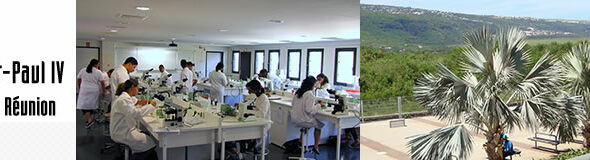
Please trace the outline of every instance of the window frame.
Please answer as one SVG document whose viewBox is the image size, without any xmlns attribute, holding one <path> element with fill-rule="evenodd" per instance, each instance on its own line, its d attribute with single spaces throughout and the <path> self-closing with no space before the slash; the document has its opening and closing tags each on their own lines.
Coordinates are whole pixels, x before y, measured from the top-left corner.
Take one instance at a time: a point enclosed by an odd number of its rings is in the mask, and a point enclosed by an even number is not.
<svg viewBox="0 0 590 160">
<path fill-rule="evenodd" d="M 254 61 L 255 59 L 254 68 L 254 74 L 257 74 L 258 68 L 257 69 L 258 58 L 258 54 L 256 54 L 262 52 L 262 57 L 263 55 L 262 62 L 262 68 L 259 70 L 265 69 L 264 66 L 264 58 L 266 54 L 265 50 L 255 50 L 254 53 L 255 57 Z"/>
<path fill-rule="evenodd" d="M 323 65 L 324 55 L 325 51 L 324 53 L 324 48 L 310 48 L 312 49 L 307 49 L 307 57 L 306 72 L 307 76 L 311 76 L 309 74 L 309 62 L 310 52 L 315 52 L 320 51 L 321 53 L 321 59 L 320 64 L 321 70 L 320 68 L 320 73 L 323 73 Z M 317 75 L 313 75 L 314 77 Z"/>
<path fill-rule="evenodd" d="M 242 52 L 235 50 L 233 51 L 232 52 L 232 67 L 231 69 L 232 73 L 239 73 L 240 68 L 239 63 L 239 54 Z M 234 55 L 237 53 L 238 55 L 238 64 L 237 71 L 234 71 L 234 67 L 235 63 L 236 60 Z"/>
<path fill-rule="evenodd" d="M 302 50 L 300 49 L 288 49 L 287 54 L 287 78 L 291 80 L 294 80 L 299 81 L 301 78 L 301 60 Z M 291 52 L 299 52 L 299 61 L 298 72 L 297 77 L 291 77 L 290 74 L 290 56 Z"/>
<path fill-rule="evenodd" d="M 277 61 L 278 59 L 277 67 L 277 71 L 275 72 L 279 72 L 280 70 L 280 50 L 278 49 L 274 49 L 272 50 L 268 50 L 268 63 L 267 63 L 269 74 L 271 71 L 271 55 L 272 57 L 271 53 L 275 52 L 279 54 L 278 55 Z"/>
<path fill-rule="evenodd" d="M 336 85 L 347 86 L 351 86 L 355 84 L 350 84 L 339 82 L 337 78 L 338 72 L 338 56 L 340 51 L 352 51 L 353 53 L 353 61 L 352 76 L 356 76 L 357 75 L 356 70 L 357 49 L 358 48 L 336 48 L 335 51 L 335 55 L 334 66 L 335 64 L 334 71 L 334 84 Z"/>
</svg>

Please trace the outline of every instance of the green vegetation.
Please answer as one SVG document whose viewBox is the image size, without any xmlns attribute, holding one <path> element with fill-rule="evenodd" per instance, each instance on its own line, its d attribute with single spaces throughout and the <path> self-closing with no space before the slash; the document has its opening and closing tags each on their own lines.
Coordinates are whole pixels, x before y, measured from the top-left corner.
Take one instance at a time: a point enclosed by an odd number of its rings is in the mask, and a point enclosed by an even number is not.
<svg viewBox="0 0 590 160">
<path fill-rule="evenodd" d="M 361 43 L 366 46 L 385 49 L 394 52 L 415 52 L 428 51 L 434 53 L 442 53 L 447 52 L 451 49 L 463 44 L 463 33 L 486 25 L 495 33 L 495 28 L 510 26 L 516 26 L 523 30 L 528 30 L 532 36 L 528 36 L 529 39 L 539 39 L 540 43 L 549 43 L 545 40 L 558 38 L 560 44 L 564 41 L 574 42 L 585 39 L 589 39 L 590 35 L 590 21 L 572 21 L 526 18 L 510 18 L 485 15 L 475 15 L 410 8 L 390 6 L 372 5 L 366 5 L 362 4 L 360 13 L 361 17 Z M 535 40 L 531 44 L 538 44 Z"/>
<path fill-rule="evenodd" d="M 548 160 L 565 160 L 576 157 L 581 156 L 586 154 L 590 154 L 590 149 L 586 148 L 582 148 L 582 149 L 575 150 L 564 153 L 559 154 L 554 156 L 550 159 Z"/>
<path fill-rule="evenodd" d="M 360 81 L 362 92 L 361 97 L 364 101 L 363 106 L 363 116 L 369 116 L 397 114 L 397 96 L 402 96 L 402 108 L 404 113 L 409 112 L 425 111 L 427 109 L 415 101 L 413 97 L 413 90 L 416 80 L 422 77 L 422 73 L 432 73 L 437 70 L 437 64 L 440 63 L 444 65 L 454 72 L 458 73 L 462 56 L 460 47 L 456 47 L 445 53 L 434 53 L 426 51 L 420 52 L 413 52 L 395 53 L 391 51 L 365 46 L 361 46 L 361 69 L 362 77 Z M 552 42 L 547 39 L 548 44 L 543 43 L 539 43 L 535 45 L 530 45 L 524 46 L 531 51 L 531 58 L 534 63 L 547 51 L 560 57 L 576 44 L 569 41 L 562 43 Z M 530 70 L 531 66 L 527 66 L 527 71 Z"/>
<path fill-rule="evenodd" d="M 413 90 L 415 82 L 418 78 L 421 78 L 423 73 L 431 73 L 437 70 L 437 64 L 441 63 L 454 72 L 459 70 L 460 64 L 463 58 L 461 51 L 461 47 L 454 48 L 447 52 L 435 54 L 427 51 L 419 52 L 413 52 L 395 53 L 387 50 L 370 47 L 362 45 L 361 48 L 361 69 L 362 77 L 360 82 L 363 92 L 360 97 L 364 100 L 381 99 L 399 96 L 413 96 Z M 577 44 L 572 42 L 560 43 L 553 42 L 548 44 L 525 45 L 525 49 L 529 49 L 533 64 L 547 51 L 555 55 L 559 58 L 573 46 Z"/>
</svg>

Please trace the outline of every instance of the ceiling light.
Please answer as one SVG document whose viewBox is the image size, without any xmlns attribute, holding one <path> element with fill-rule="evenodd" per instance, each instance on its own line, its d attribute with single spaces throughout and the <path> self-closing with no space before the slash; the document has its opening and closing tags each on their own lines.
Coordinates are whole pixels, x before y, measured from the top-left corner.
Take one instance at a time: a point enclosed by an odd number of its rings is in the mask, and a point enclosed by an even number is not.
<svg viewBox="0 0 590 160">
<path fill-rule="evenodd" d="M 150 10 L 150 8 L 145 6 L 137 6 L 136 8 L 137 10 L 146 11 Z"/>
<path fill-rule="evenodd" d="M 225 32 L 230 31 L 225 29 L 220 29 L 219 32 Z"/>
<path fill-rule="evenodd" d="M 117 32 L 119 31 L 115 29 L 111 29 L 110 32 Z"/>
<path fill-rule="evenodd" d="M 272 19 L 267 22 L 273 23 L 280 24 L 285 22 L 282 20 Z"/>
<path fill-rule="evenodd" d="M 105 40 L 105 38 L 103 37 L 101 37 L 100 40 Z"/>
</svg>

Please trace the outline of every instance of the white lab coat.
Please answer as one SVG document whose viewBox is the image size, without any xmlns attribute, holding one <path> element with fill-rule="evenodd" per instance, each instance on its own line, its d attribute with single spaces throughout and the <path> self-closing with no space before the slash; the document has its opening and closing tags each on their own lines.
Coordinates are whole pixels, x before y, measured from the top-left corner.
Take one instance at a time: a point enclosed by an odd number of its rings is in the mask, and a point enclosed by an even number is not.
<svg viewBox="0 0 590 160">
<path fill-rule="evenodd" d="M 110 88 L 108 89 L 106 89 L 104 95 L 106 95 L 102 97 L 102 101 L 106 104 L 108 105 L 112 100 L 112 95 L 111 95 L 112 93 Z M 103 76 L 105 85 L 105 89 L 106 88 L 112 85 L 110 83 L 110 78 L 108 76 L 107 72 L 103 72 Z"/>
<path fill-rule="evenodd" d="M 164 72 L 161 72 L 161 74 L 158 80 L 160 84 L 161 83 L 165 80 L 166 81 L 165 83 L 167 86 L 171 84 L 170 80 L 168 76 L 169 73 L 168 72 L 164 70 Z"/>
<path fill-rule="evenodd" d="M 283 87 L 281 85 L 282 81 L 279 77 L 273 74 L 269 74 L 269 76 L 268 74 L 269 78 L 273 84 L 271 90 L 279 90 Z"/>
<path fill-rule="evenodd" d="M 134 97 L 130 97 L 127 92 L 123 92 L 120 96 L 117 97 L 113 103 L 110 120 L 110 131 L 111 137 L 115 142 L 122 143 L 128 145 L 131 149 L 133 153 L 145 152 L 155 146 L 156 144 L 152 138 L 143 133 L 137 128 L 137 121 L 141 118 L 156 110 L 151 104 L 147 104 L 141 107 L 134 106 L 138 100 Z"/>
<path fill-rule="evenodd" d="M 263 95 L 258 96 L 254 102 L 254 105 L 257 107 L 253 110 L 255 111 L 255 115 L 266 120 L 271 121 L 270 108 L 270 103 L 268 98 L 266 94 L 261 94 Z M 271 125 L 269 125 L 271 124 L 267 125 L 267 129 L 270 129 Z"/>
<path fill-rule="evenodd" d="M 110 78 L 111 84 L 111 88 L 112 98 L 113 100 L 116 99 L 115 92 L 116 94 L 116 90 L 119 85 L 120 84 L 130 79 L 130 77 L 128 72 L 122 65 L 118 67 L 114 69 L 114 70 L 111 74 L 111 80 Z"/>
<path fill-rule="evenodd" d="M 317 86 L 320 86 L 314 90 L 316 90 L 316 96 L 321 97 L 328 98 L 330 95 L 328 91 L 326 90 L 331 89 L 332 89 L 331 85 L 328 83 L 327 83 L 323 85 L 319 84 L 319 82 L 316 83 L 318 83 Z"/>
<path fill-rule="evenodd" d="M 222 72 L 221 72 L 214 71 L 209 74 L 209 80 L 211 84 L 212 88 L 211 93 L 211 99 L 215 99 L 218 100 L 219 103 L 224 104 L 224 95 L 225 87 L 228 83 L 227 79 L 224 73 Z"/>
<path fill-rule="evenodd" d="M 180 79 L 181 81 L 186 78 L 188 80 L 183 83 L 183 87 L 182 91 L 185 92 L 190 92 L 192 91 L 193 77 L 192 71 L 187 68 L 189 67 L 185 67 L 181 73 Z"/>
<path fill-rule="evenodd" d="M 315 118 L 315 116 L 321 108 L 318 104 L 315 104 L 315 98 L 311 90 L 304 93 L 301 98 L 298 98 L 297 95 L 294 95 L 292 103 L 292 110 L 290 111 L 291 119 L 298 127 L 313 128 L 317 128 L 321 129 L 324 125 L 324 124 Z"/>
<path fill-rule="evenodd" d="M 101 71 L 93 67 L 91 73 L 87 73 L 85 68 L 78 73 L 77 78 L 81 80 L 77 104 L 77 109 L 92 110 L 97 109 L 99 105 L 99 100 L 101 89 L 100 82 L 105 80 Z"/>
</svg>

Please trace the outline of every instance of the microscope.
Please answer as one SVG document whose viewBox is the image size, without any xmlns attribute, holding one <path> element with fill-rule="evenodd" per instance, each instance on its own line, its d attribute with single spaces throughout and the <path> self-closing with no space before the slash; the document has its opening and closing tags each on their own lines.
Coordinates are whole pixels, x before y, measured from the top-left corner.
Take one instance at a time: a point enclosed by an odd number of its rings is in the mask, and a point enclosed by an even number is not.
<svg viewBox="0 0 590 160">
<path fill-rule="evenodd" d="M 169 78 L 173 75 L 171 74 L 166 75 L 168 76 L 164 76 L 160 77 L 159 82 L 160 80 L 160 85 L 158 86 L 162 87 L 166 87 L 168 84 L 167 82 L 168 78 Z"/>
<path fill-rule="evenodd" d="M 339 94 L 335 91 L 337 90 L 327 89 L 327 91 L 330 95 L 328 96 L 331 98 L 324 98 L 316 97 L 316 101 L 322 101 L 327 103 L 327 105 L 333 106 L 333 111 L 330 113 L 335 114 L 338 112 L 344 112 L 346 109 L 345 100 L 346 102 L 346 95 Z"/>
<path fill-rule="evenodd" d="M 253 114 L 246 113 L 247 109 L 249 108 L 253 108 L 252 104 L 256 99 L 256 95 L 254 94 L 249 94 L 244 97 L 244 101 L 240 103 L 239 104 L 238 120 L 241 121 L 250 121 L 255 119 Z"/>
<path fill-rule="evenodd" d="M 181 93 L 182 88 L 184 87 L 181 85 L 189 79 L 186 78 L 181 80 L 175 81 L 175 82 L 171 88 L 173 90 L 173 94 L 176 94 Z"/>
<path fill-rule="evenodd" d="M 149 72 L 153 71 L 155 69 L 151 68 L 150 69 L 143 72 L 142 75 L 142 80 L 145 80 L 149 77 L 151 77 L 151 75 L 149 75 Z"/>
</svg>

